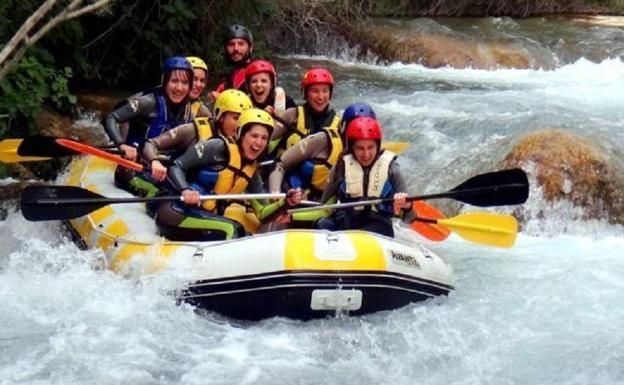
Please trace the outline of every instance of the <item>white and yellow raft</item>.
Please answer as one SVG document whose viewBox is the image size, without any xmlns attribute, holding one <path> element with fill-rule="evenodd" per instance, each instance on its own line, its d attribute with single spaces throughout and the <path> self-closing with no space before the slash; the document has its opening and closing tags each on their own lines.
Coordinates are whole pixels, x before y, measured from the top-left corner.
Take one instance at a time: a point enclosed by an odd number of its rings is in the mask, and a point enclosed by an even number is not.
<svg viewBox="0 0 624 385">
<path fill-rule="evenodd" d="M 332 232 L 316 230 L 291 230 L 260 234 L 236 240 L 212 242 L 171 242 L 159 236 L 155 223 L 146 213 L 144 204 L 119 204 L 104 207 L 85 216 L 68 221 L 69 228 L 81 246 L 88 248 L 101 248 L 105 253 L 107 268 L 121 274 L 152 274 L 174 267 L 184 266 L 183 277 L 186 284 L 179 292 L 179 299 L 205 309 L 240 319 L 255 320 L 275 316 L 282 316 L 303 319 L 322 317 L 340 310 L 356 315 L 398 308 L 409 303 L 447 294 L 453 289 L 454 280 L 451 268 L 439 257 L 420 244 L 402 241 L 362 231 Z M 125 197 L 130 195 L 115 187 L 113 182 L 114 164 L 94 157 L 84 157 L 73 161 L 62 183 L 88 189 L 108 197 Z"/>
</svg>

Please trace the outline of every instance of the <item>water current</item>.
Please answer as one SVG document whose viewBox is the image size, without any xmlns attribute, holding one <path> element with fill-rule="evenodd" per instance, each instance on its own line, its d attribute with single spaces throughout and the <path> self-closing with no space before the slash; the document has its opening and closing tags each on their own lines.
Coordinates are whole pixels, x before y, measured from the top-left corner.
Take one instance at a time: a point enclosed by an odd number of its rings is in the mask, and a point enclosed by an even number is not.
<svg viewBox="0 0 624 385">
<path fill-rule="evenodd" d="M 601 221 L 580 221 L 578 209 L 567 203 L 545 203 L 537 186 L 532 187 L 527 211 L 544 213 L 528 217 L 516 245 L 509 251 L 473 244 L 454 236 L 431 248 L 451 264 L 457 279 L 456 290 L 448 296 L 394 310 L 361 317 L 339 317 L 306 322 L 275 318 L 252 324 L 233 322 L 213 314 L 199 314 L 189 305 L 176 305 L 169 292 L 177 284 L 174 276 L 123 278 L 97 268 L 100 251 L 80 251 L 64 234 L 59 223 L 27 223 L 14 208 L 0 225 L 0 384 L 499 384 L 624 384 L 624 228 Z M 516 70 L 428 69 L 418 65 L 393 64 L 381 65 L 338 56 L 288 56 L 278 60 L 282 85 L 298 98 L 298 79 L 303 68 L 311 64 L 329 65 L 338 80 L 334 102 L 338 111 L 353 101 L 367 101 L 374 107 L 390 140 L 413 143 L 401 160 L 412 193 L 445 191 L 471 175 L 492 170 L 517 136 L 541 128 L 554 127 L 599 141 L 618 153 L 624 144 L 624 62 L 617 56 L 596 57 L 590 49 L 586 56 L 570 57 L 549 70 Z M 622 52 L 623 40 L 605 41 L 604 36 L 623 36 L 618 28 L 588 26 L 582 38 L 585 45 L 609 45 L 603 52 Z M 522 25 L 510 20 L 493 20 L 518 33 Z M 536 33 L 525 33 L 526 39 L 535 39 Z M 572 34 L 561 21 L 558 27 Z M 496 212 L 511 212 L 511 208 L 501 208 Z"/>
</svg>

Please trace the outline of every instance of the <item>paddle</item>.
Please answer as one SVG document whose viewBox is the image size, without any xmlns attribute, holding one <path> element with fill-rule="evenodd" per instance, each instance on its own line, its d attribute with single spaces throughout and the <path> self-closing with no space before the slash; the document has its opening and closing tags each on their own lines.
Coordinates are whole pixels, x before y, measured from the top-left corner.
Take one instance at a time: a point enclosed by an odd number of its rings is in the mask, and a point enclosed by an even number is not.
<svg viewBox="0 0 624 385">
<path fill-rule="evenodd" d="M 410 143 L 406 142 L 382 142 L 381 147 L 383 149 L 389 150 L 390 151 L 398 155 L 402 153 L 410 147 Z"/>
<path fill-rule="evenodd" d="M 88 190 L 74 186 L 28 186 L 21 193 L 21 208 L 23 216 L 29 221 L 64 220 L 82 216 L 105 206 L 112 204 L 153 202 L 164 201 L 182 201 L 182 197 L 178 195 L 168 196 L 144 197 L 109 198 Z M 272 193 L 268 194 L 235 194 L 201 195 L 200 200 L 243 200 L 281 198 L 286 198 L 286 193 Z"/>
<path fill-rule="evenodd" d="M 447 228 L 439 225 L 433 222 L 417 221 L 411 223 L 411 228 L 428 240 L 437 241 L 443 241 L 450 235 L 451 231 Z M 417 214 L 422 217 L 434 219 L 445 219 L 444 214 L 432 206 L 423 201 L 417 201 L 412 201 L 412 207 Z"/>
<path fill-rule="evenodd" d="M 453 199 L 476 206 L 484 207 L 491 206 L 512 205 L 524 203 L 528 199 L 529 189 L 528 179 L 526 173 L 520 169 L 509 169 L 500 171 L 487 173 L 478 175 L 471 178 L 447 192 L 408 197 L 407 201 L 447 198 Z M 289 214 L 319 209 L 328 209 L 347 208 L 371 205 L 393 201 L 393 198 L 381 198 L 379 199 L 368 200 L 353 202 L 332 204 L 306 208 L 290 209 Z"/>
<path fill-rule="evenodd" d="M 518 224 L 517 219 L 510 215 L 480 212 L 472 212 L 458 215 L 452 218 L 444 219 L 423 218 L 419 217 L 410 225 L 414 229 L 414 224 L 421 222 L 439 225 L 443 228 L 445 227 L 452 230 L 461 237 L 479 244 L 505 248 L 509 248 L 514 245 L 518 230 Z"/>
<path fill-rule="evenodd" d="M 50 159 L 49 157 L 35 156 L 24 156 L 18 155 L 18 148 L 22 142 L 22 139 L 5 139 L 0 142 L 0 162 L 7 163 L 13 163 L 35 161 L 41 161 Z"/>
<path fill-rule="evenodd" d="M 50 157 L 59 157 L 76 155 L 76 151 L 62 145 L 58 140 L 70 140 L 55 137 L 45 136 L 32 136 L 22 139 L 8 139 L 17 144 L 17 154 L 21 156 Z M 107 152 L 115 152 L 117 151 L 115 146 L 106 146 L 102 147 L 97 147 L 97 149 L 108 150 Z"/>
<path fill-rule="evenodd" d="M 143 171 L 144 169 L 143 165 L 129 160 L 94 147 L 74 141 L 66 139 L 59 138 L 54 141 L 63 147 L 74 151 L 81 154 L 87 154 L 102 158 L 136 171 Z"/>
</svg>

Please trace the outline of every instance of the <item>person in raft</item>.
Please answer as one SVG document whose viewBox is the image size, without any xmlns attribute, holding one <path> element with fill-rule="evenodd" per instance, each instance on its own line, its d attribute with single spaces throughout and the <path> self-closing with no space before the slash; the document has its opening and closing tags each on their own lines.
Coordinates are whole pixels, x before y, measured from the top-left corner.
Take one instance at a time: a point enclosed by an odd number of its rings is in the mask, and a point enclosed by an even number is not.
<svg viewBox="0 0 624 385">
<path fill-rule="evenodd" d="M 391 204 L 384 203 L 345 209 L 335 209 L 330 216 L 319 220 L 316 225 L 319 229 L 326 229 L 331 231 L 357 229 L 378 233 L 390 237 L 395 236 L 391 218 L 396 215 L 400 216 L 404 222 L 411 223 L 417 215 L 411 208 L 411 203 L 407 201 L 406 185 L 396 161 L 396 155 L 389 151 L 381 149 L 381 141 L 383 137 L 382 129 L 377 120 L 371 117 L 357 117 L 346 126 L 346 142 L 347 152 L 331 171 L 328 183 L 323 193 L 321 202 L 328 202 L 335 195 L 341 203 L 380 198 L 395 198 Z"/>
<path fill-rule="evenodd" d="M 206 118 L 195 118 L 193 122 L 178 126 L 154 138 L 148 139 L 143 148 L 142 156 L 145 162 L 150 165 L 152 178 L 158 182 L 163 182 L 167 175 L 167 168 L 159 157 L 163 151 L 173 152 L 175 157 L 185 152 L 187 148 L 202 140 L 207 140 L 213 137 L 222 136 L 231 138 L 235 137 L 240 114 L 244 111 L 252 108 L 252 102 L 248 96 L 240 90 L 228 89 L 221 93 L 215 102 L 213 112 L 214 120 Z"/>
<path fill-rule="evenodd" d="M 224 79 L 219 83 L 214 91 L 210 92 L 209 97 L 210 102 L 215 101 L 219 94 L 225 90 L 231 88 L 246 91 L 245 76 L 245 68 L 251 61 L 251 57 L 253 50 L 253 37 L 250 31 L 245 26 L 238 24 L 229 26 L 224 36 L 224 55 L 226 63 L 232 68 L 228 75 L 223 76 Z"/>
<path fill-rule="evenodd" d="M 159 207 L 156 218 L 156 222 L 162 234 L 171 240 L 190 241 L 231 239 L 246 235 L 243 226 L 238 222 L 223 216 L 225 209 L 232 201 L 200 200 L 200 194 L 226 194 L 259 193 L 265 192 L 258 170 L 258 160 L 265 151 L 274 126 L 273 118 L 265 111 L 258 109 L 248 109 L 240 114 L 235 139 L 222 136 L 199 142 L 174 161 L 168 172 L 169 179 L 175 189 L 181 192 L 184 202 L 165 202 Z M 257 200 L 251 200 L 251 206 L 259 220 L 263 222 L 269 221 L 284 213 L 287 208 L 298 205 L 303 197 L 299 189 L 292 189 L 287 192 L 287 198 L 270 203 Z"/>
<path fill-rule="evenodd" d="M 201 101 L 201 96 L 205 89 L 209 74 L 207 65 L 203 59 L 195 56 L 187 56 L 186 58 L 193 67 L 194 76 L 189 98 L 191 102 L 191 111 L 194 118 L 203 117 L 210 118 L 210 109 Z"/>
<path fill-rule="evenodd" d="M 289 116 L 294 117 L 297 106 L 293 98 L 287 95 L 283 88 L 276 86 L 277 80 L 277 73 L 272 63 L 268 61 L 259 59 L 253 61 L 247 66 L 245 71 L 247 88 L 254 107 L 263 109 L 269 113 L 275 120 L 276 131 L 284 132 L 290 126 L 291 122 L 285 120 L 286 111 L 289 111 Z M 272 168 L 275 157 L 273 151 L 272 143 L 277 144 L 279 140 L 269 142 L 269 149 L 261 161 L 264 164 L 271 167 L 262 167 L 262 177 L 265 183 Z"/>
<path fill-rule="evenodd" d="M 296 122 L 294 127 L 277 127 L 272 139 L 271 150 L 275 149 L 278 157 L 282 152 L 293 146 L 301 139 L 311 134 L 321 131 L 324 127 L 328 127 L 338 129 L 340 122 L 340 118 L 330 106 L 331 99 L 333 95 L 334 79 L 330 71 L 325 68 L 311 68 L 305 72 L 302 78 L 301 87 L 302 94 L 305 100 L 304 104 L 294 109 L 285 112 L 282 120 L 289 122 Z"/>
<path fill-rule="evenodd" d="M 155 137 L 172 128 L 192 121 L 192 116 L 189 95 L 194 76 L 192 67 L 186 58 L 177 56 L 167 59 L 164 63 L 162 69 L 162 81 L 160 86 L 151 91 L 137 94 L 121 102 L 104 120 L 104 128 L 111 141 L 118 147 L 124 158 L 134 161 L 138 161 L 138 148 L 142 146 L 147 139 Z M 142 186 L 142 181 L 150 174 L 140 175 L 129 169 L 119 166 L 115 172 L 115 184 L 119 187 L 138 195 L 144 195 L 145 191 Z"/>
<path fill-rule="evenodd" d="M 343 114 L 339 132 L 335 127 L 324 127 L 319 132 L 309 135 L 281 154 L 274 169 L 269 176 L 269 189 L 272 193 L 281 191 L 286 176 L 286 186 L 295 186 L 309 191 L 308 198 L 314 200 L 319 200 L 326 186 L 331 168 L 335 165 L 343 151 L 345 128 L 355 117 L 368 117 L 377 118 L 373 110 L 367 103 L 353 103 L 346 108 Z"/>
</svg>

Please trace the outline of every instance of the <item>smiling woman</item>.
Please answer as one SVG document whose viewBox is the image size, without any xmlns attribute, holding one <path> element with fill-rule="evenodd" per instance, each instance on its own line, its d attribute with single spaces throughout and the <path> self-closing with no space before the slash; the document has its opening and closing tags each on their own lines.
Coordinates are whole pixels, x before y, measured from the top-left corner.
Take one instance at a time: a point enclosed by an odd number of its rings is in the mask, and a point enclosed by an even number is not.
<svg viewBox="0 0 624 385">
<path fill-rule="evenodd" d="M 154 138 L 175 127 L 192 121 L 193 117 L 189 97 L 190 90 L 193 83 L 193 68 L 187 59 L 183 57 L 176 56 L 168 59 L 163 64 L 161 85 L 151 91 L 139 93 L 121 102 L 105 119 L 104 127 L 109 137 L 122 153 L 123 157 L 132 161 L 136 161 L 138 157 L 137 149 L 143 145 L 148 139 Z M 154 182 L 148 174 L 137 175 L 135 172 L 119 167 L 115 174 L 115 180 L 119 187 L 138 195 L 147 195 L 150 190 L 157 189 Z"/>
<path fill-rule="evenodd" d="M 267 144 L 274 127 L 274 120 L 267 112 L 259 109 L 249 109 L 242 112 L 238 119 L 235 140 L 230 137 L 221 136 L 199 142 L 174 161 L 168 172 L 169 179 L 174 189 L 181 192 L 184 203 L 176 202 L 164 202 L 158 210 L 157 223 L 162 234 L 173 240 L 216 240 L 236 238 L 245 235 L 245 230 L 240 222 L 223 217 L 225 210 L 231 202 L 208 200 L 200 201 L 200 195 L 217 194 L 265 193 L 259 170 L 258 161 L 266 150 Z M 252 200 L 251 205 L 260 222 L 268 221 L 284 212 L 288 207 L 296 205 L 301 201 L 301 191 L 294 189 L 287 192 L 287 198 L 269 204 L 259 200 Z"/>
</svg>

